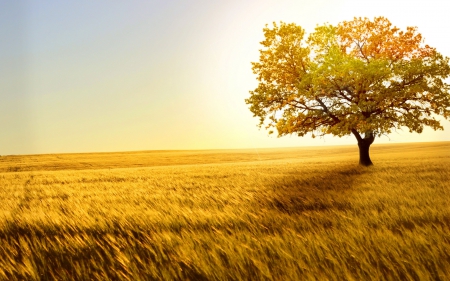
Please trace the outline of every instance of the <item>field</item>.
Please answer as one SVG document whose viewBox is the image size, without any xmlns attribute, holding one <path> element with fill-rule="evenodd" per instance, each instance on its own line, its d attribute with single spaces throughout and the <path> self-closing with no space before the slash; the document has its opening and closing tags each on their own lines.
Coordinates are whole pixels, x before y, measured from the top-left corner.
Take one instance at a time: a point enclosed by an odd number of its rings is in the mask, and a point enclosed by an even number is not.
<svg viewBox="0 0 450 281">
<path fill-rule="evenodd" d="M 450 280 L 450 142 L 431 143 L 373 145 L 371 149 L 372 167 L 358 167 L 358 146 L 239 150 L 182 151 L 152 151 L 108 153 L 0 156 L 0 280 Z"/>
</svg>

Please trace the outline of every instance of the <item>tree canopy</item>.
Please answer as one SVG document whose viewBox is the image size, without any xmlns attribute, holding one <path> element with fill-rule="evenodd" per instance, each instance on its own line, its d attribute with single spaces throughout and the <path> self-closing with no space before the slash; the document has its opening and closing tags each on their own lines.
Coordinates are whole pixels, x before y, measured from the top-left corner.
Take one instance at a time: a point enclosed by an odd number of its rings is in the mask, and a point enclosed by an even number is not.
<svg viewBox="0 0 450 281">
<path fill-rule="evenodd" d="M 424 44 L 422 37 L 415 27 L 407 27 L 405 31 L 395 27 L 385 17 L 378 17 L 373 20 L 366 18 L 355 18 L 351 21 L 345 21 L 335 25 L 327 24 L 316 27 L 315 31 L 307 36 L 303 28 L 293 23 L 273 23 L 272 29 L 267 26 L 263 29 L 265 40 L 261 42 L 262 46 L 259 62 L 252 62 L 253 70 L 259 83 L 256 89 L 250 92 L 250 96 L 246 101 L 254 115 L 260 119 L 259 125 L 268 129 L 276 128 L 279 136 L 294 134 L 301 136 L 311 133 L 313 137 L 329 134 L 337 136 L 354 135 L 359 145 L 364 144 L 370 146 L 376 136 L 391 133 L 393 129 L 408 128 L 410 132 L 422 133 L 424 126 L 429 126 L 435 130 L 443 128 L 436 116 L 450 117 L 450 85 L 444 81 L 450 74 L 449 58 L 442 56 L 436 49 Z M 370 158 L 367 163 L 359 162 L 364 165 L 371 165 Z"/>
</svg>

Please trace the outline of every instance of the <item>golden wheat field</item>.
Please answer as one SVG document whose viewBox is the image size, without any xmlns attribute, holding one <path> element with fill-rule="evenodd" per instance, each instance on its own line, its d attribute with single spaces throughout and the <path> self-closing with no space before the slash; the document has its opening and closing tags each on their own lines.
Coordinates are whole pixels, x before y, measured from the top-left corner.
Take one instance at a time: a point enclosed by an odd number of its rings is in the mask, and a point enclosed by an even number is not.
<svg viewBox="0 0 450 281">
<path fill-rule="evenodd" d="M 143 151 L 139 152 L 8 156 L 0 156 L 0 280 L 450 280 L 450 142 L 372 145 L 371 156 L 375 166 L 367 168 L 358 166 L 358 147 L 353 146 L 242 150 L 179 151 Z"/>
</svg>

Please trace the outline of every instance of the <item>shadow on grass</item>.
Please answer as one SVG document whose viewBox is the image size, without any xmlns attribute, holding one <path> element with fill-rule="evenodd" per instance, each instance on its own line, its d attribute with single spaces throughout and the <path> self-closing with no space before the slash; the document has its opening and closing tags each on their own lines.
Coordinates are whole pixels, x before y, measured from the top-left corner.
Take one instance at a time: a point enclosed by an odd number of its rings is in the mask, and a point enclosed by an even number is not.
<svg viewBox="0 0 450 281">
<path fill-rule="evenodd" d="M 351 209 L 351 203 L 349 198 L 353 192 L 353 187 L 360 177 L 368 171 L 368 168 L 355 166 L 344 166 L 326 171 L 317 171 L 308 175 L 303 175 L 294 170 L 289 172 L 290 177 L 284 178 L 272 185 L 273 191 L 268 197 L 260 198 L 260 203 L 265 207 L 276 209 L 280 212 L 290 214 L 296 214 L 308 211 L 324 211 L 332 209 L 342 210 Z"/>
</svg>

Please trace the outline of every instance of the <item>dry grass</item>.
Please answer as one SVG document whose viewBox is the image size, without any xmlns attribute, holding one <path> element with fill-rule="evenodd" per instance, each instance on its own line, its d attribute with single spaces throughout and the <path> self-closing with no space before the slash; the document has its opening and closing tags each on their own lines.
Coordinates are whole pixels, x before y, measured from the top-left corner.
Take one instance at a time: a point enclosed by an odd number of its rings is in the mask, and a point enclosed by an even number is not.
<svg viewBox="0 0 450 281">
<path fill-rule="evenodd" d="M 258 155 L 255 150 L 152 152 L 15 156 L 0 156 L 0 280 L 450 280 L 450 142 L 395 145 L 374 145 L 371 151 L 375 167 L 365 168 L 357 166 L 357 147 L 330 147 L 260 150 Z"/>
</svg>

